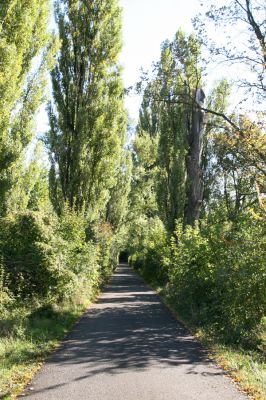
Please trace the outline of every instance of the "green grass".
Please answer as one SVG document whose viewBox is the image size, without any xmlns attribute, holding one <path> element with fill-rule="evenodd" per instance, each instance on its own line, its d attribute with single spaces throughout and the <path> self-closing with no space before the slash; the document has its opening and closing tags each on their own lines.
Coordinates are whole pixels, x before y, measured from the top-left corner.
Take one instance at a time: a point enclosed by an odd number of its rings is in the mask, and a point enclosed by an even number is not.
<svg viewBox="0 0 266 400">
<path fill-rule="evenodd" d="M 248 351 L 241 349 L 235 349 L 229 346 L 226 346 L 220 343 L 214 343 L 213 341 L 207 340 L 204 335 L 201 338 L 203 342 L 212 350 L 213 357 L 218 364 L 237 382 L 240 387 L 255 399 L 260 400 L 266 399 L 266 368 L 265 357 L 255 351 Z"/>
<path fill-rule="evenodd" d="M 71 305 L 57 306 L 44 306 L 39 308 L 18 306 L 17 308 L 13 308 L 5 317 L 0 319 L 0 399 L 15 399 L 29 381 L 40 367 L 45 357 L 58 346 L 59 342 L 83 313 L 89 303 L 84 302 L 83 304 L 76 306 Z"/>
</svg>

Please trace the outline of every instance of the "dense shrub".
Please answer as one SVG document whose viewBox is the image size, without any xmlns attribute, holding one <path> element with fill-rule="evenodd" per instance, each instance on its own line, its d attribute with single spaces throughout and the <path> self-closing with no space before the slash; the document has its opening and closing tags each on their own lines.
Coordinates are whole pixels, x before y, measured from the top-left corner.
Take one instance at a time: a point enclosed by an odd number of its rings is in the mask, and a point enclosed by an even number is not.
<svg viewBox="0 0 266 400">
<path fill-rule="evenodd" d="M 4 278 L 4 286 L 8 288 L 16 297 L 26 298 L 31 297 L 46 297 L 57 287 L 60 271 L 58 254 L 54 244 L 56 242 L 53 231 L 52 223 L 47 217 L 43 217 L 41 213 L 28 211 L 21 213 L 13 214 L 1 219 L 0 242 L 0 249 Z"/>
<path fill-rule="evenodd" d="M 254 344 L 256 333 L 266 313 L 266 235 L 264 222 L 247 213 L 233 223 L 228 222 L 215 218 L 208 222 L 202 222 L 201 229 L 188 227 L 184 230 L 182 225 L 178 224 L 174 236 L 167 242 L 166 235 L 157 230 L 150 229 L 145 237 L 142 237 L 142 244 L 131 250 L 131 260 L 133 265 L 141 268 L 144 275 L 149 281 L 155 279 L 160 283 L 165 285 L 170 299 L 184 317 L 199 325 L 207 327 L 218 334 L 223 336 L 224 340 L 231 343 Z"/>
<path fill-rule="evenodd" d="M 195 322 L 206 318 L 213 309 L 215 302 L 214 298 L 215 296 L 214 267 L 212 256 L 212 252 L 209 243 L 208 238 L 202 236 L 198 228 L 193 229 L 189 226 L 183 231 L 181 223 L 176 229 L 175 236 L 171 241 L 171 259 L 169 271 L 169 279 L 168 290 L 171 296 L 182 311 L 186 315 Z"/>
<path fill-rule="evenodd" d="M 13 306 L 14 300 L 11 294 L 7 288 L 4 283 L 4 275 L 5 277 L 4 269 L 2 264 L 2 260 L 0 260 L 0 314 L 1 318 L 5 318 L 8 314 L 9 312 L 9 308 Z M 0 333 L 1 335 L 1 331 L 0 329 Z"/>
<path fill-rule="evenodd" d="M 101 274 L 104 282 L 109 276 L 113 269 L 117 264 L 118 256 L 118 252 L 116 251 L 115 240 L 111 225 L 106 222 L 100 224 L 97 226 L 95 235 L 98 253 L 98 262 L 101 269 Z"/>
<path fill-rule="evenodd" d="M 57 289 L 60 300 L 66 300 L 78 302 L 82 302 L 84 297 L 89 297 L 99 286 L 101 282 L 101 273 L 98 261 L 98 252 L 95 244 L 91 241 L 86 240 L 86 233 L 87 223 L 86 219 L 82 213 L 76 213 L 70 210 L 66 207 L 58 221 L 56 233 L 61 240 L 57 245 L 61 260 L 60 264 L 62 272 L 62 278 L 60 281 L 60 287 Z"/>
<path fill-rule="evenodd" d="M 110 227 L 102 226 L 98 228 L 95 240 L 88 240 L 86 236 L 87 221 L 83 214 L 71 211 L 66 207 L 60 218 L 53 216 L 44 217 L 41 212 L 29 211 L 13 214 L 1 219 L 0 240 L 0 249 L 3 286 L 18 299 L 35 299 L 61 302 L 66 301 L 83 302 L 85 298 L 89 298 L 108 277 L 112 271 L 115 262 L 111 257 L 118 259 L 111 251 L 114 241 L 114 237 Z"/>
<path fill-rule="evenodd" d="M 136 268 L 141 268 L 143 274 L 146 279 L 151 281 L 153 280 L 162 284 L 166 283 L 168 278 L 168 271 L 167 273 L 170 257 L 170 251 L 167 234 L 163 224 L 158 218 L 146 220 L 143 224 L 137 240 L 129 245 L 129 251 L 131 252 L 130 263 Z"/>
<path fill-rule="evenodd" d="M 215 318 L 224 331 L 225 336 L 230 340 L 237 341 L 248 341 L 252 340 L 254 332 L 266 313 L 266 228 L 264 222 L 256 219 L 252 215 L 245 214 L 237 222 L 224 224 L 218 222 L 207 229 L 205 233 L 208 237 L 212 253 L 213 261 L 215 268 L 214 272 L 215 284 L 215 299 L 218 304 L 217 311 Z"/>
</svg>

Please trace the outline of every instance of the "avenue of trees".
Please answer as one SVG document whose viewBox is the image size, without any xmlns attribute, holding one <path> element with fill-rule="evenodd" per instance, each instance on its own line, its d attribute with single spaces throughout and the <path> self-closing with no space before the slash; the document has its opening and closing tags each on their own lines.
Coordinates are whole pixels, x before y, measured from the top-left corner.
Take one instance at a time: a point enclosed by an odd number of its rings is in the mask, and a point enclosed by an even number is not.
<svg viewBox="0 0 266 400">
<path fill-rule="evenodd" d="M 50 34 L 48 28 L 51 15 L 51 4 L 49 0 L 23 1 L 9 0 L 1 4 L 0 13 L 1 28 L 0 35 L 0 89 L 1 93 L 0 138 L 0 217 L 0 262 L 1 312 L 18 303 L 27 301 L 42 304 L 69 301 L 77 294 L 82 298 L 91 296 L 109 275 L 117 261 L 119 246 L 119 229 L 126 210 L 126 201 L 130 186 L 131 161 L 129 152 L 125 148 L 127 116 L 124 106 L 124 89 L 118 60 L 121 48 L 121 10 L 116 0 L 96 1 L 57 1 L 54 5 L 57 34 Z M 46 95 L 51 73 L 52 97 L 47 106 L 50 129 L 32 151 L 36 129 L 35 118 L 39 106 L 48 99 Z M 29 145 L 33 156 L 29 159 Z M 49 157 L 49 163 L 45 162 L 46 153 Z"/>
<path fill-rule="evenodd" d="M 153 72 L 144 76 L 136 89 L 143 96 L 134 140 L 128 145 L 127 134 L 128 118 L 124 103 L 125 91 L 119 59 L 122 46 L 121 30 L 122 18 L 118 0 L 56 0 L 54 6 L 56 33 L 51 33 L 49 27 L 51 12 L 50 0 L 6 0 L 0 2 L 0 315 L 7 317 L 21 308 L 33 309 L 49 305 L 54 306 L 91 297 L 108 278 L 116 265 L 121 251 L 128 251 L 130 263 L 149 280 L 164 288 L 166 294 L 182 316 L 233 343 L 261 348 L 264 316 L 266 308 L 266 178 L 266 131 L 265 116 L 266 86 L 266 39 L 265 4 L 256 0 L 233 0 L 221 8 L 210 5 L 206 13 L 194 19 L 195 33 L 188 35 L 178 29 L 174 39 L 163 42 L 160 59 L 154 64 Z M 233 82 L 222 79 L 207 90 L 209 59 L 220 64 L 243 68 L 244 72 Z M 217 44 L 208 36 L 211 23 L 219 30 L 235 24 L 244 38 L 236 49 L 232 41 Z M 50 127 L 45 136 L 36 141 L 36 117 L 39 107 L 46 103 Z M 235 92 L 248 107 L 230 107 Z"/>
</svg>

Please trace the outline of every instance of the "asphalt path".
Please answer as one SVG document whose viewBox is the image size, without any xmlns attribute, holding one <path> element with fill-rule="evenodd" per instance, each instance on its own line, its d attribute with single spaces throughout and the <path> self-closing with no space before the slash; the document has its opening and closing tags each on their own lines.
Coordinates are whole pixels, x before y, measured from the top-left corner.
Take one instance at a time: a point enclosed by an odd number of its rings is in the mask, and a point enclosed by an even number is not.
<svg viewBox="0 0 266 400">
<path fill-rule="evenodd" d="M 111 281 L 95 304 L 87 312 L 62 343 L 61 347 L 50 357 L 24 393 L 23 398 L 35 400 L 173 400 L 245 400 L 247 396 L 239 392 L 232 381 L 216 366 L 210 361 L 202 348 L 184 328 L 174 319 L 160 300 L 159 296 L 151 290 L 135 272 L 125 264 L 120 264 L 114 274 Z"/>
</svg>

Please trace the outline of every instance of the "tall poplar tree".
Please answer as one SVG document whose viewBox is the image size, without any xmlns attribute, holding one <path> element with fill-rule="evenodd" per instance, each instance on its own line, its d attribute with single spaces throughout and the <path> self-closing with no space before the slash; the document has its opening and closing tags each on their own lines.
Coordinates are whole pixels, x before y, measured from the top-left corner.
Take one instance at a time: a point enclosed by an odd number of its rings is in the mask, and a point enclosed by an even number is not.
<svg viewBox="0 0 266 400">
<path fill-rule="evenodd" d="M 14 184 L 19 173 L 18 163 L 24 154 L 24 150 L 32 139 L 34 131 L 34 115 L 43 99 L 43 92 L 46 81 L 46 71 L 52 64 L 52 42 L 47 30 L 50 0 L 33 0 L 29 1 L 23 0 L 18 1 L 10 0 L 0 1 L 0 215 L 7 211 L 9 192 Z"/>
<path fill-rule="evenodd" d="M 121 37 L 121 11 L 116 0 L 58 0 L 55 11 L 61 43 L 61 48 L 58 56 L 56 68 L 52 71 L 53 101 L 49 106 L 50 124 L 51 128 L 48 139 L 52 164 L 50 175 L 51 196 L 55 206 L 60 212 L 60 203 L 67 203 L 73 209 L 79 210 L 85 208 L 93 218 L 103 211 L 109 197 L 109 189 L 115 185 L 117 172 L 120 165 L 120 159 L 126 126 L 126 118 L 124 108 L 124 93 L 118 57 L 122 46 Z"/>
<path fill-rule="evenodd" d="M 196 96 L 201 85 L 201 73 L 198 63 L 200 55 L 200 48 L 197 38 L 192 35 L 187 37 L 182 31 L 178 31 L 172 42 L 167 41 L 163 43 L 160 61 L 156 64 L 155 75 L 146 87 L 140 114 L 138 130 L 138 137 L 145 137 L 145 133 L 149 135 L 151 139 L 157 138 L 157 158 L 151 165 L 143 165 L 147 183 L 147 176 L 151 176 L 151 171 L 156 169 L 154 184 L 150 186 L 155 188 L 159 214 L 169 232 L 174 231 L 177 219 L 183 219 L 185 223 L 193 225 L 199 214 L 198 201 L 194 199 L 194 193 L 197 189 L 201 203 L 202 187 L 196 188 L 198 181 L 195 177 L 200 175 L 201 152 L 195 147 L 196 139 L 193 135 L 196 121 L 195 114 L 198 100 Z M 198 159 L 198 165 L 192 164 L 193 159 Z"/>
</svg>

